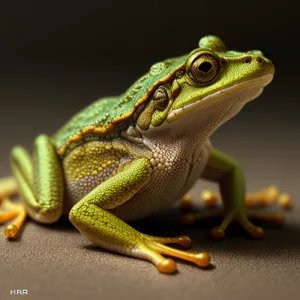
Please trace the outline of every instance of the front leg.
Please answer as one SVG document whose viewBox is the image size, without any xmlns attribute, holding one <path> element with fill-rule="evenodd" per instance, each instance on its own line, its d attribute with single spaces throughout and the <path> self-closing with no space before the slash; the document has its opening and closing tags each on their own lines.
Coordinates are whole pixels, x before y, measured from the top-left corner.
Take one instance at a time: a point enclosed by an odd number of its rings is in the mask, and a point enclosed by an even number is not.
<svg viewBox="0 0 300 300">
<path fill-rule="evenodd" d="M 210 259 L 206 253 L 192 253 L 175 249 L 167 246 L 164 244 L 179 244 L 184 247 L 188 247 L 192 244 L 188 237 L 169 238 L 155 237 L 140 233 L 113 214 L 108 211 L 130 200 L 138 190 L 148 182 L 152 172 L 152 167 L 148 159 L 140 158 L 128 163 L 122 171 L 116 175 L 110 178 L 98 186 L 88 194 L 71 209 L 69 217 L 74 226 L 93 243 L 101 247 L 112 251 L 142 259 L 148 260 L 155 264 L 160 272 L 167 273 L 173 273 L 176 269 L 176 264 L 172 259 L 164 258 L 161 254 L 177 257 L 194 263 L 201 267 L 205 267 L 209 265 Z"/>
<path fill-rule="evenodd" d="M 225 234 L 225 230 L 229 224 L 233 221 L 240 223 L 253 238 L 261 238 L 264 236 L 264 232 L 262 228 L 254 225 L 247 219 L 250 217 L 273 220 L 283 219 L 283 217 L 277 213 L 257 213 L 253 214 L 247 212 L 245 205 L 245 183 L 243 173 L 238 162 L 229 156 L 216 149 L 211 146 L 210 156 L 205 169 L 202 175 L 202 178 L 213 181 L 218 182 L 222 200 L 224 205 L 223 209 L 216 208 L 204 213 L 192 214 L 186 214 L 183 218 L 183 223 L 191 223 L 199 219 L 206 218 L 210 216 L 216 216 L 220 215 L 223 217 L 223 221 L 221 225 L 212 229 L 211 234 L 214 238 L 223 238 Z"/>
</svg>

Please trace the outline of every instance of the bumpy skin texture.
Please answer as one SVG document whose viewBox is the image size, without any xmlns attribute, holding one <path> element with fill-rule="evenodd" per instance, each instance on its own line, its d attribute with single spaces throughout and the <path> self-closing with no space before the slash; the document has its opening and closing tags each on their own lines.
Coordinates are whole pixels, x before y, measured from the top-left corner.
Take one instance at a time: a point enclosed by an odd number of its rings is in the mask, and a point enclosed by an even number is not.
<svg viewBox="0 0 300 300">
<path fill-rule="evenodd" d="M 70 219 L 81 232 L 89 235 L 92 240 L 106 243 L 106 247 L 114 249 L 124 246 L 128 248 L 138 241 L 139 234 L 125 223 L 106 211 L 107 210 L 118 206 L 132 198 L 137 191 L 148 181 L 152 172 L 152 168 L 149 160 L 142 158 L 129 163 L 125 169 L 110 179 L 107 180 L 97 187 L 72 208 L 70 215 Z M 117 231 L 115 227 L 119 228 Z M 121 232 L 125 233 L 120 235 Z"/>
<path fill-rule="evenodd" d="M 170 59 L 152 66 L 149 72 L 136 81 L 122 96 L 116 97 L 102 98 L 86 108 L 75 116 L 60 130 L 55 134 L 54 139 L 59 154 L 62 155 L 66 152 L 69 146 L 77 142 L 82 143 L 87 135 L 96 135 L 100 138 L 104 135 L 109 135 L 111 132 L 113 136 L 123 128 L 126 127 L 126 121 L 130 121 L 134 113 L 139 106 L 145 103 L 156 87 L 173 77 L 176 71 L 182 68 L 185 57 L 182 57 L 174 59 Z M 119 124 L 121 128 L 117 128 Z"/>
<path fill-rule="evenodd" d="M 149 260 L 155 264 L 161 272 L 172 273 L 177 269 L 174 260 L 164 258 L 161 253 L 182 258 L 203 267 L 208 266 L 210 259 L 206 253 L 194 254 L 174 249 L 163 244 L 177 243 L 185 247 L 191 246 L 188 237 L 170 238 L 151 237 L 138 232 L 123 221 L 143 218 L 174 202 L 184 195 L 201 176 L 205 179 L 217 181 L 220 185 L 224 206 L 222 213 L 224 220 L 220 227 L 214 228 L 213 235 L 222 237 L 227 226 L 231 221 L 236 220 L 254 237 L 262 237 L 263 231 L 249 222 L 243 205 L 245 196 L 244 181 L 241 169 L 236 161 L 212 147 L 209 140 L 210 135 L 222 124 L 236 114 L 249 101 L 257 97 L 272 79 L 274 71 L 272 63 L 259 51 L 238 52 L 234 51 L 227 51 L 222 41 L 213 35 L 200 39 L 199 47 L 187 55 L 170 59 L 156 64 L 121 96 L 100 99 L 76 115 L 51 138 L 44 136 L 38 137 L 32 161 L 22 148 L 14 148 L 12 156 L 14 174 L 26 209 L 32 218 L 41 222 L 54 222 L 62 213 L 62 202 L 74 226 L 96 245 L 121 253 Z M 202 217 L 189 215 L 189 219 L 196 219 Z"/>
</svg>

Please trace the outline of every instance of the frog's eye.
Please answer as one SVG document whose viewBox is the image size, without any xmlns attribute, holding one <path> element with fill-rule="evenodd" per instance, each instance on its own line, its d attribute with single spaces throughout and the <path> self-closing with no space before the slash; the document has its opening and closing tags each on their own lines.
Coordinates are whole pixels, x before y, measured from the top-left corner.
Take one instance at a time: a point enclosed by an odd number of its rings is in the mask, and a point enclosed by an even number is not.
<svg viewBox="0 0 300 300">
<path fill-rule="evenodd" d="M 220 67 L 218 59 L 214 56 L 210 54 L 205 53 L 200 55 L 193 60 L 189 68 L 189 74 L 192 79 L 198 83 L 206 83 L 211 81 L 218 75 Z"/>
<path fill-rule="evenodd" d="M 161 87 L 159 87 L 155 92 L 153 96 L 153 100 L 154 106 L 157 110 L 161 111 L 165 110 L 168 105 L 169 101 L 168 93 L 167 92 L 165 88 Z"/>
</svg>

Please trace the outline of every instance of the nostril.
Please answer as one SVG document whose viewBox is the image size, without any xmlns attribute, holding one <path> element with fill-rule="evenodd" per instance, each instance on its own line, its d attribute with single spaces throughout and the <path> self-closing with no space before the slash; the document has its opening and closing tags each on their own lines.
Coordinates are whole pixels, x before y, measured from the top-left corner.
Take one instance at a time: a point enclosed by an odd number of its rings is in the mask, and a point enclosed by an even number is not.
<svg viewBox="0 0 300 300">
<path fill-rule="evenodd" d="M 263 61 L 263 59 L 259 57 L 258 56 L 257 61 L 260 63 L 264 62 Z"/>
<path fill-rule="evenodd" d="M 247 64 L 250 64 L 252 60 L 251 57 L 247 57 L 245 58 L 244 58 L 243 62 Z"/>
</svg>

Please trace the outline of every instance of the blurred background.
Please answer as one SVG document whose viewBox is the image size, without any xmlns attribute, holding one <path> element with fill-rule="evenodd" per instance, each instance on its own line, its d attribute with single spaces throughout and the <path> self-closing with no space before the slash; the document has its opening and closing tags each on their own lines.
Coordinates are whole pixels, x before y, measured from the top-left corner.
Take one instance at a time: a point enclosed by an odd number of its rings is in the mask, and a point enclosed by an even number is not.
<svg viewBox="0 0 300 300">
<path fill-rule="evenodd" d="M 241 138 L 239 142 L 232 140 L 235 147 L 241 143 L 248 143 L 255 152 L 253 140 L 262 138 L 268 146 L 274 144 L 274 151 L 285 144 L 289 151 L 299 150 L 299 98 L 298 93 L 300 60 L 297 53 L 300 45 L 300 25 L 296 1 L 235 1 L 161 1 L 95 1 L 41 1 L 32 0 L 28 1 L 2 1 L 0 12 L 0 113 L 1 157 L 7 157 L 10 149 L 16 142 L 30 147 L 35 136 L 42 132 L 52 134 L 76 112 L 101 96 L 114 95 L 122 93 L 155 62 L 174 56 L 182 55 L 196 48 L 201 37 L 208 34 L 213 34 L 222 38 L 229 49 L 241 50 L 260 49 L 275 63 L 276 74 L 273 82 L 259 99 L 248 105 L 243 112 L 216 133 L 215 139 L 224 135 L 228 142 L 235 133 Z M 8 163 L 4 159 L 0 172 L 8 172 Z"/>
<path fill-rule="evenodd" d="M 137 1 L 78 1 L 62 1 L 13 0 L 0 2 L 0 176 L 10 175 L 9 150 L 16 144 L 21 144 L 30 150 L 34 139 L 38 133 L 52 134 L 75 113 L 100 97 L 122 93 L 155 62 L 187 53 L 197 47 L 200 37 L 213 33 L 223 39 L 229 49 L 244 51 L 252 49 L 260 49 L 273 61 L 276 69 L 274 80 L 257 100 L 250 103 L 233 119 L 220 128 L 212 138 L 215 146 L 232 155 L 240 161 L 244 169 L 249 190 L 256 190 L 275 183 L 283 190 L 292 194 L 295 208 L 289 215 L 287 224 L 283 229 L 267 230 L 266 239 L 258 243 L 246 238 L 242 230 L 220 243 L 211 242 L 208 237 L 209 226 L 202 230 L 201 238 L 197 229 L 185 230 L 196 241 L 193 249 L 205 250 L 212 254 L 216 268 L 211 272 L 203 272 L 187 264 L 180 264 L 181 274 L 173 279 L 160 276 L 153 266 L 116 255 L 102 251 L 99 255 L 89 248 L 90 243 L 75 230 L 60 225 L 51 229 L 40 227 L 31 222 L 25 228 L 22 243 L 7 243 L 1 236 L 0 251 L 3 255 L 1 283 L 13 288 L 28 288 L 35 293 L 36 299 L 49 299 L 83 295 L 87 290 L 94 295 L 116 295 L 142 297 L 145 290 L 159 298 L 174 293 L 173 299 L 178 299 L 188 295 L 197 297 L 201 286 L 201 295 L 208 299 L 232 298 L 232 285 L 237 299 L 261 298 L 266 291 L 266 298 L 283 299 L 289 293 L 289 300 L 299 297 L 299 252 L 300 248 L 299 183 L 300 152 L 299 117 L 299 67 L 300 25 L 297 1 L 244 1 L 240 0 L 222 1 Z M 181 226 L 174 234 L 172 230 L 177 218 L 168 228 L 165 216 L 148 226 L 152 234 L 161 235 L 161 227 L 167 235 L 182 234 Z M 201 183 L 194 191 L 195 198 L 199 200 L 199 188 L 210 187 L 216 190 L 216 185 Z M 11 252 L 18 268 L 12 269 Z M 2 290 L 4 298 L 8 295 L 6 290 Z M 73 263 L 70 256 L 80 263 Z"/>
</svg>

